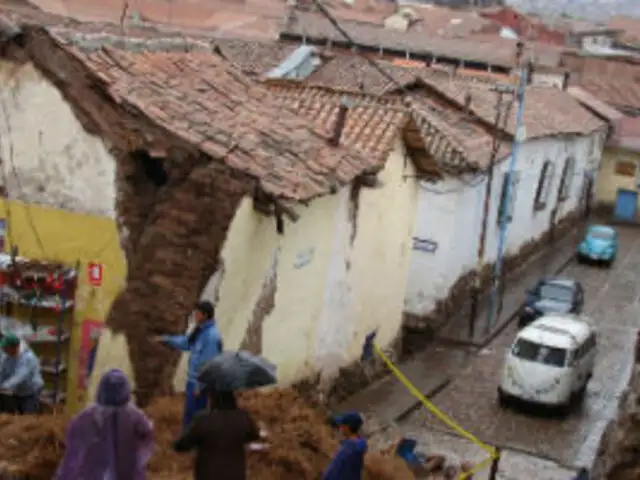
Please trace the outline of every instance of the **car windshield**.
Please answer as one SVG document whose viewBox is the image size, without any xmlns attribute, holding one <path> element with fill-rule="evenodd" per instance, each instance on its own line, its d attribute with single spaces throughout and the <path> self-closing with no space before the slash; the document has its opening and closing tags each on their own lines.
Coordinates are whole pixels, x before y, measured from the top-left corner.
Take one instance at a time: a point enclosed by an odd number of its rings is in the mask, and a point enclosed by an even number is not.
<svg viewBox="0 0 640 480">
<path fill-rule="evenodd" d="M 614 235 L 612 231 L 600 229 L 594 229 L 589 231 L 588 236 L 588 237 L 592 239 L 607 240 L 612 240 Z"/>
<path fill-rule="evenodd" d="M 551 284 L 545 284 L 541 286 L 539 295 L 541 299 L 546 299 L 564 302 L 571 302 L 573 294 L 573 292 L 571 288 L 565 286 L 549 283 Z"/>
<path fill-rule="evenodd" d="M 567 350 L 560 348 L 547 346 L 523 339 L 518 339 L 512 349 L 513 356 L 520 359 L 556 367 L 564 367 L 566 363 L 568 354 Z"/>
</svg>

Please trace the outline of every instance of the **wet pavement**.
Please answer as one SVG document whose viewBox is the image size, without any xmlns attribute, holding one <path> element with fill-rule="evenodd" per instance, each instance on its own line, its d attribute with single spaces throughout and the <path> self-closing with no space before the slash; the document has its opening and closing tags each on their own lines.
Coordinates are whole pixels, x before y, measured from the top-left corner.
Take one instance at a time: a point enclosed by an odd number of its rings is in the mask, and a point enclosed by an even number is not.
<svg viewBox="0 0 640 480">
<path fill-rule="evenodd" d="M 516 326 L 511 324 L 483 350 L 466 363 L 446 389 L 431 398 L 435 404 L 465 428 L 484 441 L 506 449 L 498 478 L 523 480 L 562 479 L 570 478 L 566 469 L 592 464 L 602 432 L 609 421 L 615 414 L 618 400 L 628 382 L 636 332 L 640 325 L 640 260 L 640 229 L 633 227 L 619 227 L 620 249 L 616 263 L 611 269 L 571 264 L 563 274 L 580 280 L 585 288 L 585 312 L 599 327 L 599 335 L 597 365 L 583 405 L 563 419 L 529 414 L 518 411 L 501 409 L 497 403 L 497 387 L 505 353 L 516 333 Z M 398 425 L 402 432 L 414 437 L 432 451 L 450 450 L 477 460 L 484 458 L 482 450 L 455 435 L 429 413 L 421 408 Z M 486 471 L 476 478 L 487 478 Z"/>
</svg>

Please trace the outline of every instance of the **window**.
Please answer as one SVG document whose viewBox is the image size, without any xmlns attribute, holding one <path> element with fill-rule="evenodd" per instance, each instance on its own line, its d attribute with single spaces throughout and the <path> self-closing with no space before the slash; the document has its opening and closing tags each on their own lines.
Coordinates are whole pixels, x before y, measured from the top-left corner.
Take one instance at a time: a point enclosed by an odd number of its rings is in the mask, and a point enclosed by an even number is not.
<svg viewBox="0 0 640 480">
<path fill-rule="evenodd" d="M 631 177 L 636 177 L 636 165 L 634 162 L 626 161 L 616 161 L 615 168 L 615 174 L 620 176 Z"/>
<path fill-rule="evenodd" d="M 551 284 L 543 284 L 540 289 L 540 298 L 550 300 L 567 303 L 571 302 L 573 298 L 573 289 L 559 285 Z"/>
<path fill-rule="evenodd" d="M 502 221 L 511 222 L 513 218 L 515 208 L 517 193 L 517 189 L 520 178 L 520 172 L 512 172 L 511 179 L 511 186 L 509 194 L 509 201 L 507 206 L 507 188 L 509 175 L 506 172 L 503 177 L 499 208 L 497 217 L 498 223 L 502 223 Z"/>
<path fill-rule="evenodd" d="M 528 340 L 522 339 L 518 339 L 512 350 L 512 354 L 517 358 L 546 365 L 557 367 L 564 367 L 567 361 L 568 353 L 566 349 L 551 347 L 540 344 Z"/>
<path fill-rule="evenodd" d="M 544 163 L 541 171 L 534 202 L 534 210 L 541 210 L 545 208 L 549 197 L 550 189 L 555 167 L 553 163 L 547 160 Z"/>
<path fill-rule="evenodd" d="M 571 187 L 573 183 L 574 172 L 575 166 L 575 159 L 572 157 L 568 157 L 565 162 L 562 174 L 558 198 L 561 201 L 568 199 L 571 191 Z"/>
</svg>

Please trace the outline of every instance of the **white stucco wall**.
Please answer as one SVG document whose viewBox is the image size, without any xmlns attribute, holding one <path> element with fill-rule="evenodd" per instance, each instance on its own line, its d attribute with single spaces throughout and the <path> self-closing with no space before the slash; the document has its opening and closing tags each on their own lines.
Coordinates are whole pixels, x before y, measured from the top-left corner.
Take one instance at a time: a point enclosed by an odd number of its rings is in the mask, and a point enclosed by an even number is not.
<svg viewBox="0 0 640 480">
<path fill-rule="evenodd" d="M 0 60 L 0 154 L 5 162 L 6 182 L 10 197 L 77 212 L 114 216 L 115 178 L 114 162 L 102 139 L 87 134 L 57 89 L 53 86 L 31 65 L 19 65 Z"/>
<path fill-rule="evenodd" d="M 414 240 L 405 299 L 405 311 L 417 315 L 426 315 L 434 308 L 437 301 L 446 297 L 449 290 L 459 277 L 475 267 L 481 226 L 486 178 L 447 178 L 435 185 L 423 184 L 420 190 L 414 234 L 414 239 L 428 239 L 438 245 L 434 253 L 420 250 L 420 243 Z M 575 159 L 574 173 L 571 180 L 569 198 L 559 204 L 556 221 L 560 220 L 579 205 L 585 170 L 594 167 L 589 162 L 591 155 L 591 136 L 576 137 L 553 137 L 530 140 L 521 145 L 516 161 L 515 171 L 519 173 L 520 181 L 517 189 L 513 219 L 509 224 L 505 241 L 505 254 L 516 253 L 523 244 L 539 237 L 549 228 L 551 214 L 557 194 L 565 159 L 572 155 Z M 497 217 L 504 173 L 508 172 L 509 164 L 506 160 L 499 164 L 494 174 L 485 250 L 484 262 L 494 262 L 497 257 L 499 234 Z M 534 210 L 533 206 L 543 164 L 547 160 L 554 161 L 555 169 L 550 185 L 549 200 L 544 210 Z"/>
</svg>

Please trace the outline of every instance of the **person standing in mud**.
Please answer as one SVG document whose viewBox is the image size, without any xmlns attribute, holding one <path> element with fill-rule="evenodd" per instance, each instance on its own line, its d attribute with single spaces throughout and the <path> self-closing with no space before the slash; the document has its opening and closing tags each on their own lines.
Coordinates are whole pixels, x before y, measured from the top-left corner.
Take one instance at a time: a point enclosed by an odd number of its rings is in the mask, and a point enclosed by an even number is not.
<svg viewBox="0 0 640 480">
<path fill-rule="evenodd" d="M 183 423 L 184 428 L 188 427 L 196 413 L 207 408 L 207 395 L 202 391 L 202 387 L 197 380 L 198 373 L 204 364 L 222 352 L 222 343 L 221 336 L 215 323 L 214 316 L 215 311 L 212 303 L 208 301 L 201 301 L 196 306 L 194 313 L 195 326 L 191 332 L 184 335 L 166 335 L 157 337 L 156 341 L 166 344 L 181 351 L 190 352 L 187 375 L 187 382 L 185 390 L 185 401 Z"/>
</svg>

